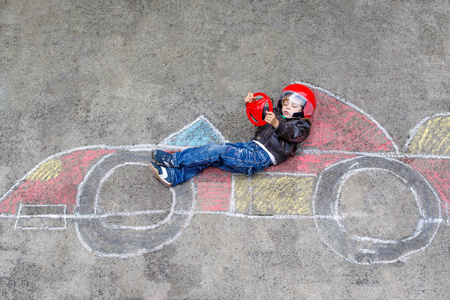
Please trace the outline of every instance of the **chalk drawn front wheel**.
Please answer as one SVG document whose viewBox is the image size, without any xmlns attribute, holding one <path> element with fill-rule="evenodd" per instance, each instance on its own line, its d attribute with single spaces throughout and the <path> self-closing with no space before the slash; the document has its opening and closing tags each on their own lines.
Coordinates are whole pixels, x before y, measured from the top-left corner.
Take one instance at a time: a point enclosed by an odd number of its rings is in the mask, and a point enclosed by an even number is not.
<svg viewBox="0 0 450 300">
<path fill-rule="evenodd" d="M 326 169 L 320 177 L 313 205 L 315 222 L 323 242 L 339 255 L 348 261 L 359 264 L 390 263 L 398 261 L 427 247 L 431 242 L 439 226 L 440 211 L 438 197 L 426 180 L 409 166 L 397 160 L 380 157 L 359 157 L 338 163 Z M 369 236 L 385 225 L 376 224 L 378 220 L 375 216 L 364 230 L 370 231 L 369 235 L 361 234 L 361 227 L 358 233 L 350 226 L 349 216 L 342 212 L 342 199 L 346 185 L 350 185 L 346 204 L 348 212 L 348 206 L 354 205 L 362 207 L 368 203 L 374 203 L 371 210 L 353 210 L 352 214 L 362 218 L 367 217 L 377 213 L 377 206 L 380 210 L 382 201 L 392 207 L 405 201 L 393 201 L 399 203 L 389 203 L 393 200 L 389 195 L 384 199 L 377 199 L 378 196 L 383 195 L 383 191 L 373 196 L 373 191 L 386 190 L 389 183 L 394 184 L 394 180 L 404 186 L 403 191 L 396 186 L 390 190 L 399 193 L 407 191 L 414 198 L 412 207 L 407 208 L 410 213 L 392 215 L 392 218 L 404 218 L 408 221 L 416 215 L 417 221 L 415 228 L 404 228 L 408 234 L 401 236 L 395 236 L 395 231 L 403 228 L 392 228 L 388 235 L 394 236 Z M 361 174 L 376 178 L 371 174 L 376 174 L 384 180 L 382 186 L 377 186 L 377 181 L 358 180 L 352 179 Z M 388 208 L 382 214 L 395 213 L 396 209 L 390 212 Z M 370 185 L 365 190 L 359 186 L 366 184 Z M 364 190 L 366 194 L 356 191 L 358 189 Z M 365 199 L 357 199 L 361 196 Z M 400 198 L 406 196 L 402 194 Z"/>
<path fill-rule="evenodd" d="M 148 167 L 151 151 L 147 150 L 132 151 L 128 150 L 119 150 L 115 153 L 106 157 L 90 171 L 80 189 L 77 201 L 77 209 L 76 230 L 81 243 L 88 249 L 99 256 L 112 257 L 125 257 L 138 255 L 157 250 L 172 242 L 180 236 L 183 230 L 189 223 L 193 215 L 194 195 L 194 187 L 188 183 L 180 185 L 170 189 L 170 194 L 172 198 L 172 204 L 165 217 L 158 222 L 152 224 L 154 211 L 133 212 L 143 219 L 148 221 L 146 226 L 117 225 L 107 221 L 109 217 L 100 212 L 98 206 L 98 199 L 103 185 L 108 178 L 114 172 L 125 166 L 135 165 Z M 150 198 L 157 194 L 147 196 Z M 126 206 L 127 202 L 122 204 Z"/>
</svg>

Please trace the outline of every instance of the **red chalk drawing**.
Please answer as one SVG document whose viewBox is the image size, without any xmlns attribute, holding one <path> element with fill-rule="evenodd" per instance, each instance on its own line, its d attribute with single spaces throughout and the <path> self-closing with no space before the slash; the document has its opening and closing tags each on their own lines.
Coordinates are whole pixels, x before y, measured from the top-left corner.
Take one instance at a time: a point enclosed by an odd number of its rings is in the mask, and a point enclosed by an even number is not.
<svg viewBox="0 0 450 300">
<path fill-rule="evenodd" d="M 197 211 L 227 211 L 230 209 L 231 185 L 231 174 L 227 172 L 224 172 L 217 168 L 209 168 L 203 171 L 202 176 L 197 177 L 196 179 L 198 190 Z"/>
<path fill-rule="evenodd" d="M 316 154 L 304 153 L 304 154 L 292 157 L 282 164 L 269 167 L 267 170 L 269 172 L 278 172 L 282 173 L 285 172 L 299 174 L 311 174 L 316 175 L 322 172 L 326 168 L 331 165 L 339 161 L 356 157 L 356 155 L 339 153 L 320 154 Z"/>
<path fill-rule="evenodd" d="M 395 262 L 427 247 L 431 242 L 440 224 L 444 222 L 440 212 L 449 213 L 450 193 L 450 141 L 447 131 L 450 127 L 450 114 L 441 114 L 437 117 L 421 123 L 410 133 L 411 137 L 402 153 L 386 131 L 370 116 L 348 102 L 320 88 L 308 85 L 316 95 L 317 105 L 310 137 L 301 145 L 297 154 L 282 164 L 269 168 L 257 176 L 247 178 L 237 188 L 235 175 L 213 168 L 208 169 L 191 181 L 170 189 L 173 201 L 170 211 L 143 211 L 102 214 L 98 205 L 100 189 L 111 173 L 120 171 L 122 166 L 131 165 L 148 166 L 152 150 L 161 148 L 170 151 L 179 151 L 188 146 L 197 146 L 207 142 L 227 142 L 216 128 L 203 116 L 171 135 L 158 145 L 145 145 L 116 147 L 96 146 L 75 149 L 53 156 L 41 163 L 0 198 L 0 212 L 2 217 L 17 217 L 17 221 L 37 216 L 19 215 L 19 209 L 26 205 L 33 207 L 54 205 L 46 211 L 64 211 L 61 215 L 45 215 L 41 217 L 73 219 L 80 242 L 87 249 L 100 256 L 127 257 L 157 250 L 176 240 L 188 224 L 195 213 L 212 213 L 236 217 L 285 219 L 314 219 L 319 234 L 326 245 L 343 258 L 354 263 L 362 264 Z M 339 188 L 352 173 L 374 170 L 386 170 L 398 177 L 413 190 L 421 215 L 413 235 L 400 240 L 381 240 L 370 237 L 348 236 L 338 211 Z M 237 213 L 234 200 L 237 193 L 252 195 L 250 187 L 265 188 L 263 182 L 276 177 L 281 182 L 310 183 L 311 206 L 309 214 L 298 215 L 293 211 L 284 215 L 272 215 L 258 207 L 258 215 Z M 109 224 L 105 220 L 110 217 L 143 217 L 155 214 L 167 215 L 155 224 L 140 226 Z"/>
<path fill-rule="evenodd" d="M 98 149 L 100 150 L 88 150 L 76 151 L 53 158 L 44 162 L 37 167 L 34 172 L 27 176 L 19 186 L 0 203 L 0 213 L 16 213 L 18 208 L 18 204 L 40 204 L 44 205 L 53 204 L 62 204 L 66 205 L 67 212 L 72 213 L 76 203 L 77 188 L 82 181 L 88 169 L 103 156 L 115 152 L 113 150 Z"/>
<path fill-rule="evenodd" d="M 319 91 L 314 90 L 317 101 L 317 107 L 313 119 L 313 124 L 311 133 L 307 140 L 301 145 L 304 147 L 310 147 L 322 150 L 368 152 L 378 152 L 397 151 L 393 142 L 383 129 L 373 120 L 353 107 L 348 105 L 343 105 L 342 101 L 333 98 Z"/>
<path fill-rule="evenodd" d="M 432 159 L 433 158 L 424 159 L 405 159 L 404 161 L 411 166 L 416 170 L 422 174 L 430 183 L 434 188 L 439 195 L 442 200 L 442 208 L 445 212 L 450 203 L 450 160 Z"/>
</svg>

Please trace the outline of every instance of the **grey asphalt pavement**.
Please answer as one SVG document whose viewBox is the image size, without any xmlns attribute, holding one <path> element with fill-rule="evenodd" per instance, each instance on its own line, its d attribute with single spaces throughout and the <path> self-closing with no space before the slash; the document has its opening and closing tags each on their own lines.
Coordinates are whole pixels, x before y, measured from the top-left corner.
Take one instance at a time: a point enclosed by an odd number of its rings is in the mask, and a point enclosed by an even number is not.
<svg viewBox="0 0 450 300">
<path fill-rule="evenodd" d="M 0 1 L 0 198 L 0 299 L 448 299 L 450 271 L 449 217 L 450 139 L 442 128 L 450 128 L 449 66 L 450 48 L 450 4 L 446 1 L 159 1 L 147 0 L 88 1 L 62 0 Z M 443 151 L 426 158 L 435 160 L 430 171 L 415 175 L 424 168 L 421 155 L 390 164 L 397 156 L 372 156 L 353 163 L 344 162 L 312 176 L 321 183 L 305 199 L 308 206 L 301 217 L 293 217 L 290 210 L 282 217 L 264 210 L 235 214 L 243 205 L 248 185 L 254 195 L 269 184 L 263 176 L 251 180 L 224 176 L 211 170 L 201 181 L 191 181 L 169 191 L 152 177 L 146 164 L 151 150 L 158 144 L 177 148 L 175 133 L 184 134 L 184 142 L 220 139 L 239 143 L 251 139 L 255 130 L 246 117 L 243 99 L 248 92 L 263 92 L 276 100 L 282 88 L 295 81 L 307 83 L 330 96 L 359 108 L 368 119 L 374 120 L 400 149 L 411 140 L 415 126 L 428 117 L 441 116 L 418 134 L 437 132 L 436 144 L 424 138 L 416 143 Z M 283 209 L 284 198 L 304 196 L 305 184 L 291 190 L 266 189 L 262 196 L 273 199 L 270 210 Z M 224 203 L 203 204 L 209 209 L 194 209 L 201 197 L 223 198 L 221 187 L 233 178 L 228 213 L 220 209 Z M 335 193 L 336 173 L 346 178 L 339 188 L 339 206 L 326 202 L 328 193 Z M 337 124 L 357 122 L 344 116 L 332 120 Z M 294 175 L 276 174 L 278 182 L 287 182 Z M 338 210 L 346 220 L 327 217 Z M 346 156 L 350 153 L 339 152 L 326 155 Z M 187 126 L 197 120 L 200 127 Z M 363 244 L 362 253 L 353 249 Z"/>
</svg>

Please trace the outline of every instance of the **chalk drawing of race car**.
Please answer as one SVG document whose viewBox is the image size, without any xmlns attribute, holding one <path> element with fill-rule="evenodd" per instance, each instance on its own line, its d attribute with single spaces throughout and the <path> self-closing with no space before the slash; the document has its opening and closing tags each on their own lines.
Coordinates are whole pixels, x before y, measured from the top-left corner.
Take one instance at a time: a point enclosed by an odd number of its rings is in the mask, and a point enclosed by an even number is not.
<svg viewBox="0 0 450 300">
<path fill-rule="evenodd" d="M 83 246 L 97 255 L 108 257 L 128 257 L 158 250 L 177 239 L 195 214 L 206 213 L 253 219 L 313 219 L 322 240 L 330 249 L 346 260 L 357 264 L 388 263 L 401 260 L 427 247 L 431 242 L 441 223 L 448 223 L 450 195 L 450 113 L 439 114 L 425 119 L 413 129 L 405 146 L 401 151 L 386 131 L 370 116 L 350 103 L 318 87 L 303 83 L 310 87 L 316 95 L 317 105 L 311 134 L 294 157 L 283 163 L 251 177 L 233 174 L 210 168 L 190 181 L 170 189 L 171 209 L 111 213 L 102 211 L 99 199 L 102 189 L 111 176 L 125 167 L 148 166 L 152 150 L 157 148 L 175 151 L 212 142 L 227 142 L 221 134 L 203 115 L 157 145 L 143 145 L 111 147 L 102 145 L 78 148 L 54 155 L 43 161 L 20 180 L 0 199 L 0 212 L 2 217 L 15 219 L 15 229 L 67 229 L 67 219 L 74 220 L 77 234 Z M 374 172 L 388 174 L 402 185 L 414 199 L 417 223 L 408 236 L 392 238 L 357 234 L 348 229 L 353 218 L 343 212 L 342 195 L 349 182 L 359 175 Z M 117 223 L 117 218 L 122 219 L 136 215 L 148 222 L 143 225 Z M 163 215 L 156 221 L 151 221 L 156 214 Z M 278 187 L 284 185 L 292 189 Z"/>
</svg>

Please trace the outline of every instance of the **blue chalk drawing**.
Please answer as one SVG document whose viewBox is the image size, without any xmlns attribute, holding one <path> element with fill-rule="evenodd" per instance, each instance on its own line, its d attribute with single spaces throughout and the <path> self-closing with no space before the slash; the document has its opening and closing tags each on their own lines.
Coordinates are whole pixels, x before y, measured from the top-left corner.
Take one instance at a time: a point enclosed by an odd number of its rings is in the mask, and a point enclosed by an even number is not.
<svg viewBox="0 0 450 300">
<path fill-rule="evenodd" d="M 209 143 L 224 143 L 228 142 L 223 136 L 204 116 L 200 116 L 190 124 L 186 126 L 177 132 L 171 135 L 159 144 L 174 146 L 185 147 L 192 147 L 201 146 L 205 145 Z"/>
</svg>

